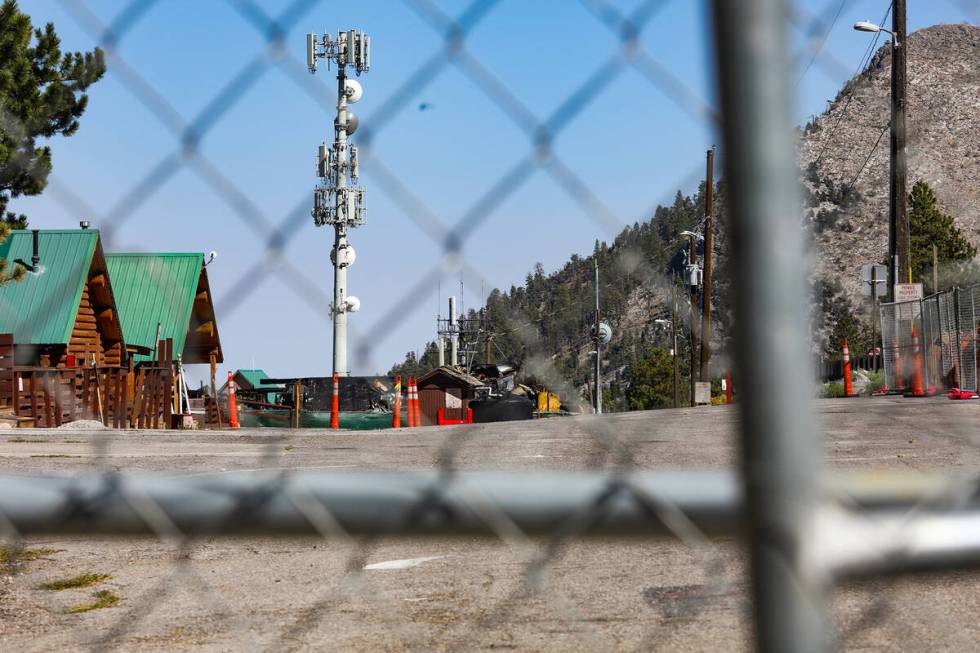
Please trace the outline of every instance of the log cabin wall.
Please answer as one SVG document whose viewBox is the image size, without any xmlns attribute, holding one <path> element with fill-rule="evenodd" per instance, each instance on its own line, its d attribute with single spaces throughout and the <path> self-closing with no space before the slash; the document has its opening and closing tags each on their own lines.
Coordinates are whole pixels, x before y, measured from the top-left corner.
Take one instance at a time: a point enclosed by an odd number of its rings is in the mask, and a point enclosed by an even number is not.
<svg viewBox="0 0 980 653">
<path fill-rule="evenodd" d="M 13 401 L 14 375 L 14 343 L 12 334 L 0 334 L 0 407 L 12 406 Z"/>
<path fill-rule="evenodd" d="M 84 286 L 67 350 L 58 362 L 59 367 L 67 366 L 67 355 L 73 355 L 77 363 L 82 362 L 89 367 L 94 353 L 97 366 L 121 366 L 124 361 L 122 349 L 123 345 L 117 334 L 118 329 L 113 325 L 114 309 L 112 299 L 107 287 L 105 274 L 96 272 L 89 277 Z"/>
</svg>

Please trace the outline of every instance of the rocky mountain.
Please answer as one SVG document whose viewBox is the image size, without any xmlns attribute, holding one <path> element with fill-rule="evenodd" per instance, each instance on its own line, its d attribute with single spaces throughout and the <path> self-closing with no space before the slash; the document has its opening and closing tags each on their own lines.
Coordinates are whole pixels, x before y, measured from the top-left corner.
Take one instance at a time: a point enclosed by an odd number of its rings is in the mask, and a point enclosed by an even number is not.
<svg viewBox="0 0 980 653">
<path fill-rule="evenodd" d="M 859 317 L 867 319 L 871 307 L 862 294 L 861 265 L 886 259 L 888 235 L 891 45 L 886 43 L 873 55 L 864 70 L 848 81 L 825 111 L 800 130 L 799 157 L 805 204 L 804 221 L 811 233 L 811 278 L 815 285 L 815 353 L 824 349 L 834 324 L 828 316 L 819 314 L 831 305 L 847 311 L 849 303 Z M 907 46 L 907 191 L 920 179 L 928 183 L 937 194 L 941 210 L 953 216 L 956 225 L 971 243 L 980 247 L 980 26 L 964 25 L 934 25 L 909 35 Z M 719 321 L 714 348 L 723 355 L 728 320 L 727 245 L 724 194 L 716 200 L 715 241 L 716 268 L 713 304 Z M 663 295 L 639 286 L 629 298 L 630 316 L 663 311 Z"/>
<path fill-rule="evenodd" d="M 891 46 L 886 44 L 874 56 L 865 70 L 847 83 L 825 113 L 805 127 L 800 144 L 801 170 L 812 205 L 805 215 L 814 232 L 814 270 L 817 277 L 839 280 L 845 293 L 857 306 L 861 304 L 860 265 L 884 260 L 887 252 L 888 206 Z M 980 27 L 969 25 L 937 25 L 912 33 L 907 40 L 907 128 L 908 190 L 918 180 L 925 180 L 936 192 L 942 209 L 953 216 L 957 226 L 974 245 L 980 245 Z"/>
</svg>

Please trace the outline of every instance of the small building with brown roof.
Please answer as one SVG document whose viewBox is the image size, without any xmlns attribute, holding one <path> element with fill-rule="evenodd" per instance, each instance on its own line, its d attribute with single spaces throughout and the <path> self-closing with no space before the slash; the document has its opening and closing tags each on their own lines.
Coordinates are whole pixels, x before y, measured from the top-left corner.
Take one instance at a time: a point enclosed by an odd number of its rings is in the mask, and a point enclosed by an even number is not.
<svg viewBox="0 0 980 653">
<path fill-rule="evenodd" d="M 418 379 L 420 410 L 422 425 L 437 425 L 440 409 L 445 420 L 466 421 L 470 402 L 475 398 L 477 389 L 485 386 L 482 381 L 457 368 L 443 366 L 435 369 Z"/>
</svg>

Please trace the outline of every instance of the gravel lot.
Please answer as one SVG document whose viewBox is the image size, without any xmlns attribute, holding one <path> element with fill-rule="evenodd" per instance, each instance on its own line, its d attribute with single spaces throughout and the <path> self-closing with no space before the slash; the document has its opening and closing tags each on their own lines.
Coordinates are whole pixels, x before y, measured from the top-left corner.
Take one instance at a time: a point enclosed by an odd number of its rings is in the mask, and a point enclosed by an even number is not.
<svg viewBox="0 0 980 653">
<path fill-rule="evenodd" d="M 98 648 L 103 644 L 123 650 L 517 650 L 549 651 L 634 650 L 697 651 L 742 650 L 748 641 L 747 597 L 741 552 L 731 541 L 715 541 L 710 551 L 721 571 L 707 567 L 702 556 L 677 542 L 583 539 L 564 546 L 546 571 L 539 591 L 528 592 L 523 575 L 533 542 L 456 539 L 388 539 L 360 543 L 357 547 L 314 539 L 260 538 L 203 540 L 182 551 L 175 543 L 144 539 L 43 538 L 25 543 L 36 554 L 0 576 L 0 642 L 4 651 Z M 573 469 L 613 464 L 614 456 L 593 436 L 596 431 L 616 434 L 638 466 L 717 468 L 731 465 L 736 457 L 735 414 L 728 406 L 464 427 L 423 428 L 390 432 L 252 431 L 231 432 L 7 431 L 0 433 L 1 472 L 76 472 L 98 464 L 112 469 L 193 473 L 282 467 L 324 470 L 429 468 L 439 459 L 447 436 L 456 444 L 455 465 L 469 469 Z M 818 401 L 829 464 L 844 468 L 877 467 L 959 471 L 980 469 L 980 442 L 975 425 L 980 403 L 882 398 Z M 956 573 L 856 583 L 837 589 L 834 614 L 843 649 L 859 651 L 975 651 L 980 637 L 980 573 Z M 88 573 L 111 576 L 91 586 L 54 591 L 40 585 Z M 96 602 L 100 590 L 120 599 L 112 606 L 72 614 L 71 609 Z"/>
</svg>

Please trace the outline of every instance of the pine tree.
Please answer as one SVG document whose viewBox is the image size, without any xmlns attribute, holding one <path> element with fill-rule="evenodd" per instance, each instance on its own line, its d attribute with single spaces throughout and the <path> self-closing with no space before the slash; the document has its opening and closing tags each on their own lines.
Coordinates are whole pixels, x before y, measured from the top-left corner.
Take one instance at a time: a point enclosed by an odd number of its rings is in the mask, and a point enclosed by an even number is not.
<svg viewBox="0 0 980 653">
<path fill-rule="evenodd" d="M 26 216 L 6 211 L 10 199 L 23 195 L 37 195 L 43 191 L 52 168 L 50 147 L 36 145 L 37 137 L 72 136 L 79 127 L 78 120 L 86 109 L 88 100 L 84 92 L 105 73 L 104 53 L 98 48 L 91 52 L 61 52 L 60 40 L 50 22 L 43 29 L 33 29 L 30 18 L 19 10 L 16 0 L 5 0 L 0 8 L 0 238 L 5 237 L 11 228 L 25 228 Z"/>
<path fill-rule="evenodd" d="M 397 375 L 401 375 L 405 378 L 412 376 L 420 377 L 438 366 L 438 345 L 431 341 L 426 344 L 421 357 L 418 357 L 414 351 L 407 352 L 403 361 L 392 366 L 386 376 L 393 377 Z"/>
<path fill-rule="evenodd" d="M 629 379 L 629 387 L 626 393 L 626 402 L 629 410 L 643 410 L 673 407 L 673 358 L 667 350 L 662 348 L 655 348 L 642 360 L 633 365 L 630 370 Z"/>
<path fill-rule="evenodd" d="M 939 207 L 935 193 L 927 183 L 920 180 L 915 183 L 909 196 L 909 212 L 911 267 L 913 278 L 918 279 L 932 266 L 932 246 L 936 245 L 939 262 L 961 262 L 970 260 L 977 255 L 977 248 L 965 239 L 950 215 L 943 213 Z"/>
</svg>

